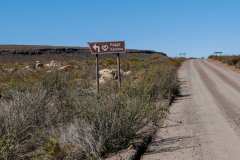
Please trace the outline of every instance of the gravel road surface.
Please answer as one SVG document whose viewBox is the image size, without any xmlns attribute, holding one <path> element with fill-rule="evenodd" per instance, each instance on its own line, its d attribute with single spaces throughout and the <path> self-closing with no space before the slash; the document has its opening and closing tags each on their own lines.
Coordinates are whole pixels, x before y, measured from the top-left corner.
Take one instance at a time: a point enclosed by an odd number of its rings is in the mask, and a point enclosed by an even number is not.
<svg viewBox="0 0 240 160">
<path fill-rule="evenodd" d="M 240 160 L 240 74 L 221 64 L 204 60 L 189 60 L 183 64 L 179 72 L 179 77 L 182 84 L 182 94 L 171 108 L 169 116 L 164 126 L 159 129 L 153 141 L 150 145 L 147 151 L 142 158 L 142 160 Z"/>
</svg>

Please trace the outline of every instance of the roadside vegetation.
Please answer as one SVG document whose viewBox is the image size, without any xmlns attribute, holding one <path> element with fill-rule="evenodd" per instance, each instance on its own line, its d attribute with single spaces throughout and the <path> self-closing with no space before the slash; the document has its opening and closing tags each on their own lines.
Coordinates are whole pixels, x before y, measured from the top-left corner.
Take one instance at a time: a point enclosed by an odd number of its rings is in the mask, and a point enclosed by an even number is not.
<svg viewBox="0 0 240 160">
<path fill-rule="evenodd" d="M 212 55 L 208 57 L 210 58 L 208 59 L 211 59 L 216 60 L 221 62 L 235 67 L 239 69 L 240 67 L 240 56 L 238 55 L 220 56 L 216 56 Z"/>
<path fill-rule="evenodd" d="M 44 63 L 49 63 L 53 57 L 46 57 L 42 56 L 36 57 L 26 56 L 15 59 L 10 56 L 8 63 L 1 62 L 0 67 L 0 160 L 85 160 L 89 160 L 100 159 L 110 153 L 113 153 L 129 146 L 130 142 L 136 137 L 138 132 L 146 125 L 150 123 L 157 125 L 166 117 L 169 107 L 169 103 L 178 93 L 179 84 L 177 80 L 177 70 L 181 63 L 181 60 L 171 59 L 158 54 L 147 55 L 143 54 L 133 54 L 122 57 L 122 66 L 123 72 L 130 71 L 123 78 L 122 90 L 118 90 L 116 79 L 109 80 L 101 84 L 100 94 L 96 94 L 95 89 L 95 65 L 94 57 L 84 58 L 78 58 L 75 56 L 68 56 L 62 57 L 59 55 L 54 57 L 55 63 L 52 67 L 36 67 L 35 61 L 39 60 Z M 106 56 L 108 57 L 101 58 L 101 69 L 111 69 L 116 68 L 115 58 Z M 60 70 L 65 66 L 72 66 L 64 68 L 68 68 Z"/>
</svg>

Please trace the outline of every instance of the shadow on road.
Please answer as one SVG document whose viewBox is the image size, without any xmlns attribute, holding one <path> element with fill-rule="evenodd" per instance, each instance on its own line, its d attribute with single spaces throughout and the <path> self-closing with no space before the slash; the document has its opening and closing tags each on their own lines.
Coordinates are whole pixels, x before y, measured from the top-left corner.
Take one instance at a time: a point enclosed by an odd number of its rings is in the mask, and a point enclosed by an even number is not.
<svg viewBox="0 0 240 160">
<path fill-rule="evenodd" d="M 148 148 L 147 153 L 146 151 L 145 155 L 149 155 L 159 153 L 168 152 L 172 152 L 183 149 L 189 149 L 198 147 L 200 146 L 194 145 L 190 145 L 193 143 L 189 143 L 193 140 L 194 137 L 188 136 L 179 136 L 175 137 L 172 137 L 164 139 L 156 140 L 153 142 L 152 143 L 150 148 Z"/>
</svg>

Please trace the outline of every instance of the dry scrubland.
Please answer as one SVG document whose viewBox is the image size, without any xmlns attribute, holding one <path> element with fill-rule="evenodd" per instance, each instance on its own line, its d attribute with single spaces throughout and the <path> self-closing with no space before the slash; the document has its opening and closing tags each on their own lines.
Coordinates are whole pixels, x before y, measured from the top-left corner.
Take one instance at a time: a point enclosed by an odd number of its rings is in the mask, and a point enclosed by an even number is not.
<svg viewBox="0 0 240 160">
<path fill-rule="evenodd" d="M 43 160 L 64 159 L 62 160 L 98 159 L 121 149 L 128 147 L 132 140 L 137 136 L 137 132 L 144 126 L 149 123 L 153 123 L 157 124 L 165 117 L 168 112 L 168 100 L 171 100 L 178 92 L 178 84 L 176 72 L 181 62 L 180 60 L 174 60 L 158 54 L 132 54 L 122 57 L 122 70 L 132 72 L 123 78 L 123 83 L 122 88 L 119 92 L 116 80 L 111 80 L 106 83 L 101 85 L 101 92 L 98 96 L 95 92 L 95 57 L 81 58 L 76 55 L 35 55 L 31 56 L 25 55 L 10 55 L 6 56 L 0 55 L 0 160 Z M 100 59 L 101 69 L 108 68 L 116 68 L 115 58 L 106 56 Z M 53 60 L 59 65 L 48 67 L 36 66 L 36 60 L 39 60 L 42 64 L 46 64 Z M 59 66 L 72 66 L 66 69 L 60 71 Z"/>
<path fill-rule="evenodd" d="M 213 56 L 209 56 L 209 59 L 217 60 L 224 63 L 229 65 L 234 66 L 239 69 L 240 69 L 240 57 L 239 55 L 225 56 L 215 56 L 211 55 Z"/>
</svg>

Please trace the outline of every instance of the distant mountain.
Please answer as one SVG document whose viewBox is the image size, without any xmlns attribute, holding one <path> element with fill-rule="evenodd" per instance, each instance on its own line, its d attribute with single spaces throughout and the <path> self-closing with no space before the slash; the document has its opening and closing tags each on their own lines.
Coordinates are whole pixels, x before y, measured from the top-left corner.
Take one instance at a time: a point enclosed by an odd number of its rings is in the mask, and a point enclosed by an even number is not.
<svg viewBox="0 0 240 160">
<path fill-rule="evenodd" d="M 79 47 L 61 46 L 52 46 L 34 45 L 0 45 L 0 54 L 22 54 L 26 55 L 45 54 L 70 54 L 74 53 L 79 54 L 90 54 L 90 52 L 89 48 L 85 47 Z M 164 56 L 166 56 L 168 55 L 162 52 L 159 52 L 151 50 L 142 50 L 132 49 L 128 49 L 127 52 L 130 53 L 135 53 L 154 54 L 160 54 Z"/>
</svg>

